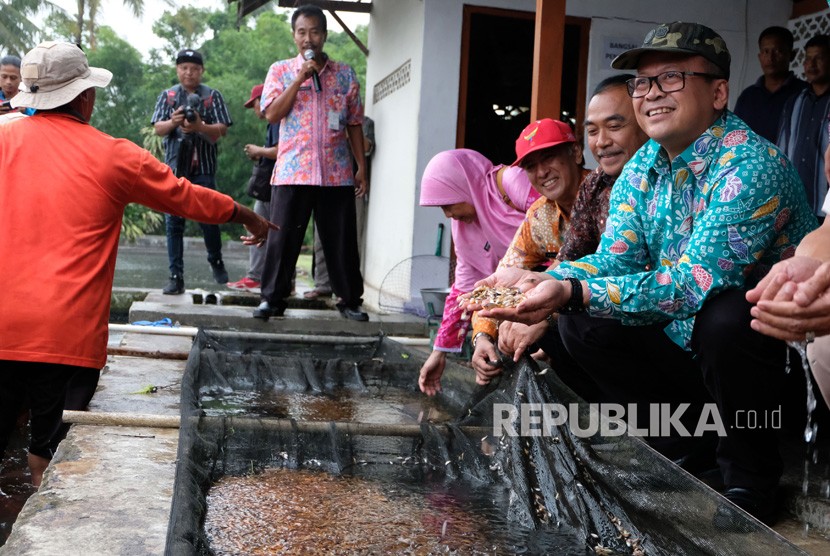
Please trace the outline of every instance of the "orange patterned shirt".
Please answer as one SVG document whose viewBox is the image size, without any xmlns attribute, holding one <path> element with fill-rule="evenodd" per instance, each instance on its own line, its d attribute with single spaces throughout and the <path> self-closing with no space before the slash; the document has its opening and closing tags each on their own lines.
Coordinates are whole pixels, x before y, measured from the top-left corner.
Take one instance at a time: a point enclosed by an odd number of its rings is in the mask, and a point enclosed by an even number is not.
<svg viewBox="0 0 830 556">
<path fill-rule="evenodd" d="M 570 215 L 564 214 L 558 204 L 541 196 L 528 209 L 524 220 L 518 229 L 507 251 L 498 264 L 498 268 L 517 267 L 530 270 L 541 266 L 546 267 L 555 262 L 558 253 L 563 244 L 570 225 Z M 497 339 L 498 322 L 494 319 L 482 317 L 475 313 L 472 320 L 474 337 L 480 332 L 484 332 Z M 584 170 L 582 178 L 589 173 Z"/>
<path fill-rule="evenodd" d="M 525 269 L 532 269 L 539 266 L 548 266 L 556 257 L 564 241 L 564 235 L 569 226 L 569 215 L 564 214 L 557 203 L 542 197 L 535 201 L 527 211 L 525 219 L 518 229 L 507 251 L 498 264 L 498 268 L 518 267 Z"/>
</svg>

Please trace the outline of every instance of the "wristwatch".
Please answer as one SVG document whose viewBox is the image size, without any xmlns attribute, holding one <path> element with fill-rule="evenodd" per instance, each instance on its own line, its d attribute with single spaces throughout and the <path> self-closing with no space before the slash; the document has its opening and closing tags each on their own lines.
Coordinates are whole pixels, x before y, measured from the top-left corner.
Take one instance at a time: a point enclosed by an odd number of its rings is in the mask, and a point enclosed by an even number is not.
<svg viewBox="0 0 830 556">
<path fill-rule="evenodd" d="M 481 331 L 475 334 L 472 341 L 472 345 L 473 349 L 475 349 L 478 338 L 482 336 L 486 337 L 492 344 L 495 344 L 495 340 L 491 335 L 486 332 Z"/>
<path fill-rule="evenodd" d="M 580 313 L 585 311 L 583 296 L 583 291 L 580 279 L 569 277 L 564 279 L 571 283 L 572 288 L 571 295 L 567 303 L 559 309 L 559 313 L 567 315 Z"/>
</svg>

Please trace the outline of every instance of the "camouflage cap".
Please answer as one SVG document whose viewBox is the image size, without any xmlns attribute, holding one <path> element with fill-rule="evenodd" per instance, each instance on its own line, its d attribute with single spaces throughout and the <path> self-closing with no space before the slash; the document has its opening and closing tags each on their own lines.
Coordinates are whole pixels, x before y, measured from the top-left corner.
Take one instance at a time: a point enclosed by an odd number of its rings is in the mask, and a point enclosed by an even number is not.
<svg viewBox="0 0 830 556">
<path fill-rule="evenodd" d="M 676 52 L 702 56 L 721 69 L 725 78 L 729 79 L 731 58 L 725 42 L 720 35 L 710 28 L 696 23 L 674 22 L 662 24 L 648 32 L 641 47 L 626 51 L 616 57 L 611 64 L 611 68 L 624 70 L 637 69 L 640 57 L 647 52 Z"/>
</svg>

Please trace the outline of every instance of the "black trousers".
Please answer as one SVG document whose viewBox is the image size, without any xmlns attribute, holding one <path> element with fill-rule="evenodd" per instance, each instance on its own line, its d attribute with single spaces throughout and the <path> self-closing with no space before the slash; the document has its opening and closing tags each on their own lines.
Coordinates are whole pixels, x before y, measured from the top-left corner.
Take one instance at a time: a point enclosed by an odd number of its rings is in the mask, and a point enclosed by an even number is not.
<svg viewBox="0 0 830 556">
<path fill-rule="evenodd" d="M 46 459 L 51 459 L 58 444 L 66 434 L 62 428 L 62 413 L 68 402 L 72 409 L 84 409 L 97 385 L 98 370 L 66 365 L 2 360 L 0 364 L 0 457 L 2 457 L 21 411 L 28 405 L 30 412 L 31 433 L 29 452 Z M 68 388 L 75 380 L 73 388 L 82 395 L 78 398 L 73 394 L 68 397 Z"/>
<path fill-rule="evenodd" d="M 261 299 L 268 302 L 273 307 L 284 307 L 292 289 L 291 284 L 307 226 L 312 213 L 318 231 L 329 273 L 332 290 L 342 301 L 345 306 L 355 308 L 362 304 L 363 286 L 357 240 L 354 194 L 354 187 L 342 186 L 332 187 L 298 186 L 272 186 L 271 212 L 270 219 L 281 228 L 269 233 L 266 245 L 265 264 L 262 274 Z"/>
<path fill-rule="evenodd" d="M 690 432 L 694 431 L 702 404 L 715 401 L 727 435 L 717 438 L 716 457 L 726 485 L 765 489 L 777 486 L 783 466 L 778 447 L 781 421 L 774 418 L 778 409 L 784 421 L 803 418 L 803 395 L 800 408 L 786 392 L 798 391 L 799 371 L 785 374 L 786 346 L 784 342 L 757 333 L 750 328 L 750 305 L 745 299 L 745 290 L 728 290 L 707 301 L 695 318 L 691 352 L 685 351 L 670 340 L 663 330 L 665 323 L 647 326 L 623 326 L 618 320 L 592 317 L 585 314 L 559 316 L 559 338 L 546 337 L 542 346 L 553 358 L 555 367 L 562 380 L 589 402 L 638 403 L 638 422 L 646 422 L 649 403 L 691 404 L 681 421 Z M 709 443 L 699 438 L 648 438 L 648 442 L 671 459 L 679 459 L 688 451 Z"/>
</svg>

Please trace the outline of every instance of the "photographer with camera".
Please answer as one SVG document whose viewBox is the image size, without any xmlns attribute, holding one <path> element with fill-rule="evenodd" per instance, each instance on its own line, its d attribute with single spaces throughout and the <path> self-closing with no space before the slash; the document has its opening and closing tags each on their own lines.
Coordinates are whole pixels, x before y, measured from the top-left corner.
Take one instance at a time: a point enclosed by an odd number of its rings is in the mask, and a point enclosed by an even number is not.
<svg viewBox="0 0 830 556">
<path fill-rule="evenodd" d="M 157 135 L 162 136 L 166 163 L 178 177 L 185 177 L 193 183 L 216 190 L 215 178 L 216 170 L 216 143 L 227 131 L 232 122 L 221 93 L 201 83 L 204 68 L 202 54 L 192 49 L 186 49 L 179 52 L 176 59 L 176 70 L 179 84 L 162 92 L 157 101 L 151 121 Z M 185 219 L 169 214 L 165 216 L 170 278 L 163 290 L 164 294 L 184 294 L 183 241 Z M 214 278 L 220 284 L 225 284 L 229 279 L 222 259 L 220 231 L 218 225 L 200 224 Z"/>
</svg>

